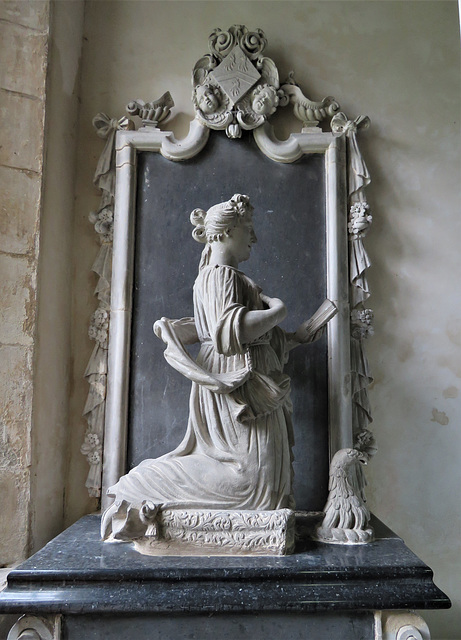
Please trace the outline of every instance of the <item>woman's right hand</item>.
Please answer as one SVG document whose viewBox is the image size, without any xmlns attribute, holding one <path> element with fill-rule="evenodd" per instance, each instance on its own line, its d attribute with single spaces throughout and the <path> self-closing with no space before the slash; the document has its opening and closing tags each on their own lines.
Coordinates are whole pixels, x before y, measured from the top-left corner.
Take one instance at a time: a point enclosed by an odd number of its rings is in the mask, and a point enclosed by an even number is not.
<svg viewBox="0 0 461 640">
<path fill-rule="evenodd" d="M 278 298 L 272 298 L 264 294 L 260 294 L 260 298 L 267 307 L 277 313 L 277 324 L 285 318 L 287 314 L 287 309 L 283 301 Z"/>
<path fill-rule="evenodd" d="M 245 313 L 242 320 L 242 343 L 247 344 L 253 342 L 272 329 L 282 321 L 287 316 L 287 310 L 284 303 L 279 298 L 271 298 L 260 293 L 261 300 L 267 308 L 259 310 L 250 310 Z"/>
</svg>

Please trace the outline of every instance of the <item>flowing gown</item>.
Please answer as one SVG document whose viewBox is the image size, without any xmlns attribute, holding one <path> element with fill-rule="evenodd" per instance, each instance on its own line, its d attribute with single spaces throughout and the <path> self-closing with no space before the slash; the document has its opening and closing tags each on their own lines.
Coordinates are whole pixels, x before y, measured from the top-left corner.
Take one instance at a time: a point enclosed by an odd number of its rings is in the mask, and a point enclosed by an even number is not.
<svg viewBox="0 0 461 640">
<path fill-rule="evenodd" d="M 144 460 L 108 490 L 108 494 L 115 497 L 115 505 L 124 501 L 138 509 L 145 500 L 153 503 L 161 509 L 182 508 L 270 510 L 282 508 L 294 508 L 292 489 L 292 443 L 291 404 L 289 394 L 289 378 L 282 371 L 287 357 L 286 334 L 278 327 L 248 345 L 242 343 L 241 332 L 243 316 L 248 310 L 259 310 L 264 308 L 260 295 L 261 289 L 240 271 L 230 266 L 207 266 L 201 270 L 194 285 L 194 318 L 184 322 L 163 320 L 163 333 L 159 327 L 157 332 L 167 342 L 166 359 L 192 381 L 187 431 L 182 443 L 173 451 L 159 458 Z M 188 356 L 178 335 L 179 326 L 194 322 L 201 347 L 196 363 Z"/>
</svg>

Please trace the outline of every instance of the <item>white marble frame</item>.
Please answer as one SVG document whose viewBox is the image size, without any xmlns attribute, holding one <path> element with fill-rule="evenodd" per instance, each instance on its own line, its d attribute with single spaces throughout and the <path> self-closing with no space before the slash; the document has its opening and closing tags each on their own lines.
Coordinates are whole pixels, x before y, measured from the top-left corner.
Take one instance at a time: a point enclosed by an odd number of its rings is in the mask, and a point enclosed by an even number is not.
<svg viewBox="0 0 461 640">
<path fill-rule="evenodd" d="M 102 493 L 102 509 L 109 505 L 105 489 L 115 483 L 126 471 L 130 343 L 134 254 L 135 204 L 137 172 L 137 151 L 158 152 L 174 162 L 192 158 L 205 147 L 210 130 L 194 119 L 187 138 L 177 141 L 172 132 L 146 127 L 136 131 L 118 131 L 116 141 L 116 186 L 112 272 L 107 391 L 106 401 Z M 329 439 L 330 457 L 339 449 L 352 446 L 352 409 L 350 379 L 350 327 L 347 220 L 346 153 L 344 137 L 318 131 L 293 134 L 284 142 L 275 138 L 271 124 L 267 123 L 253 132 L 257 145 L 264 154 L 275 161 L 286 163 L 294 162 L 305 154 L 324 153 L 325 165 L 327 252 L 327 296 L 338 305 L 339 313 L 330 323 L 328 329 L 329 417 Z M 230 140 L 228 144 L 239 144 Z"/>
</svg>

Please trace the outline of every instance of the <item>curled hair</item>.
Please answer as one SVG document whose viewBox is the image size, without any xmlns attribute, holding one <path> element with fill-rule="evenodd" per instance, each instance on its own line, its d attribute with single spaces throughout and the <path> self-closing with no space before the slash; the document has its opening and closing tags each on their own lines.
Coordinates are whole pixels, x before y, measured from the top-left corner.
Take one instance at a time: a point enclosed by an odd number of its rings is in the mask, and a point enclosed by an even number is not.
<svg viewBox="0 0 461 640">
<path fill-rule="evenodd" d="M 247 195 L 235 194 L 230 200 L 214 205 L 206 212 L 202 209 L 194 209 L 191 214 L 190 219 L 194 227 L 192 234 L 194 239 L 199 242 L 207 244 L 202 254 L 202 260 L 200 265 L 200 269 L 207 265 L 211 252 L 211 243 L 222 240 L 226 236 L 231 235 L 233 229 L 242 221 L 246 218 L 251 218 L 253 208 Z"/>
<path fill-rule="evenodd" d="M 202 243 L 206 243 L 207 241 L 204 222 L 207 212 L 199 208 L 194 209 L 190 215 L 190 220 L 194 227 L 192 234 L 193 238 L 198 242 Z"/>
</svg>

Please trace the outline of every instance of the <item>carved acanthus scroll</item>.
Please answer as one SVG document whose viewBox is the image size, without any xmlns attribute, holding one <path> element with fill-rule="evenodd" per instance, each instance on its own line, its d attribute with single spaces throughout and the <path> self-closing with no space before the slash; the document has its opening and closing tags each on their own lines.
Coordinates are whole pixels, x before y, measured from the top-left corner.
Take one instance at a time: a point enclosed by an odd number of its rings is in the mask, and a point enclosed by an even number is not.
<svg viewBox="0 0 461 640">
<path fill-rule="evenodd" d="M 209 47 L 210 53 L 199 59 L 193 70 L 193 99 L 197 119 L 207 127 L 220 130 L 225 129 L 229 138 L 240 138 L 243 130 L 252 130 L 263 125 L 278 108 L 292 103 L 295 115 L 303 122 L 304 127 L 315 126 L 322 120 L 333 115 L 339 110 L 339 104 L 330 96 L 319 102 L 314 102 L 305 97 L 291 74 L 285 83 L 280 87 L 278 70 L 273 60 L 263 55 L 267 42 L 264 32 L 260 29 L 250 32 L 244 25 L 233 25 L 226 33 L 218 29 L 214 30 L 209 39 Z"/>
<path fill-rule="evenodd" d="M 193 100 L 196 111 L 196 116 L 204 125 L 214 129 L 225 129 L 229 138 L 241 138 L 242 129 L 253 129 L 264 123 L 269 115 L 275 112 L 280 103 L 286 104 L 287 100 L 283 93 L 279 91 L 279 78 L 276 66 L 272 60 L 262 55 L 267 42 L 262 29 L 251 32 L 243 25 L 233 25 L 226 33 L 216 28 L 209 38 L 209 47 L 210 53 L 199 59 L 193 70 Z"/>
</svg>

